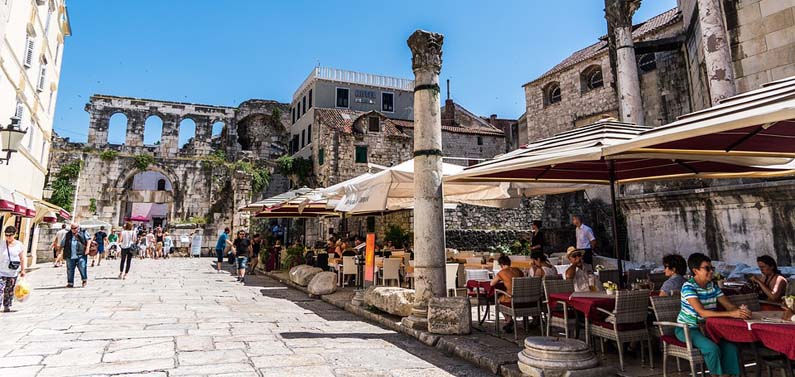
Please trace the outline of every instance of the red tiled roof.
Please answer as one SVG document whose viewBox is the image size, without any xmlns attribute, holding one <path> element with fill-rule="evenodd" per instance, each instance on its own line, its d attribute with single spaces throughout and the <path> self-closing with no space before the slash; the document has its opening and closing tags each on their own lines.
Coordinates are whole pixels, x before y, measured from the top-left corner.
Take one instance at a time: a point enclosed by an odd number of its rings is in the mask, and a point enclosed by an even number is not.
<svg viewBox="0 0 795 377">
<path fill-rule="evenodd" d="M 364 121 L 363 117 L 372 114 L 377 114 L 381 116 L 385 134 L 389 136 L 408 137 L 409 135 L 403 131 L 404 128 L 413 129 L 414 125 L 413 121 L 389 118 L 376 111 L 367 112 L 363 112 L 346 109 L 315 108 L 315 116 L 317 121 L 334 130 L 345 133 L 352 134 L 356 131 L 355 123 L 360 119 Z M 474 128 L 457 126 L 442 126 L 442 130 L 455 133 L 484 135 L 503 136 L 503 132 L 480 119 L 481 122 L 485 123 L 486 127 L 480 126 Z"/>
<path fill-rule="evenodd" d="M 607 53 L 607 45 L 606 36 L 602 36 L 599 41 L 587 47 L 575 52 L 571 55 L 537 78 L 523 85 L 525 86 L 531 84 L 548 76 L 565 70 L 570 67 L 604 53 Z M 642 23 L 634 25 L 633 30 L 633 39 L 638 40 L 650 33 L 677 22 L 681 17 L 681 13 L 678 8 L 673 8 Z"/>
</svg>

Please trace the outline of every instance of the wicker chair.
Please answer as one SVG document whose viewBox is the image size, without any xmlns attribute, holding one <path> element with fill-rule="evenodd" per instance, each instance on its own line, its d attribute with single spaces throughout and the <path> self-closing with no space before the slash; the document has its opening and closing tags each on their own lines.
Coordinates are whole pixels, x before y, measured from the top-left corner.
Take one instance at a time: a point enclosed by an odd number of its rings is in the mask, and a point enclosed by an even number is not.
<svg viewBox="0 0 795 377">
<path fill-rule="evenodd" d="M 752 311 L 757 311 L 761 310 L 761 307 L 757 293 L 749 293 L 747 294 L 742 294 L 727 296 L 727 297 L 731 303 L 737 306 L 746 305 Z"/>
<path fill-rule="evenodd" d="M 690 339 L 689 330 L 686 325 L 677 323 L 676 319 L 680 311 L 680 297 L 676 296 L 656 296 L 651 298 L 651 303 L 654 313 L 656 321 L 654 323 L 658 328 L 662 345 L 663 357 L 663 377 L 667 376 L 667 360 L 668 356 L 672 356 L 676 358 L 677 366 L 677 370 L 681 371 L 679 359 L 686 359 L 690 364 L 692 377 L 696 377 L 696 364 L 700 365 L 701 376 L 705 375 L 704 370 L 704 360 L 699 350 L 694 347 Z M 680 342 L 673 333 L 676 327 L 684 328 L 686 342 Z"/>
<path fill-rule="evenodd" d="M 566 280 L 554 279 L 550 280 L 544 279 L 542 283 L 544 290 L 545 299 L 544 303 L 548 306 L 544 320 L 546 331 L 546 336 L 550 336 L 552 326 L 564 329 L 565 337 L 569 338 L 569 328 L 576 329 L 576 318 L 567 306 L 566 302 L 558 302 L 555 308 L 549 305 L 549 295 L 556 293 L 574 293 L 573 280 Z"/>
<path fill-rule="evenodd" d="M 619 365 L 623 372 L 623 343 L 639 341 L 641 346 L 641 361 L 643 365 L 643 341 L 646 341 L 649 349 L 649 365 L 653 367 L 653 356 L 651 348 L 651 338 L 646 321 L 648 314 L 649 290 L 639 290 L 637 291 L 616 291 L 615 309 L 611 312 L 600 308 L 596 308 L 608 316 L 605 320 L 591 322 L 588 326 L 590 336 L 599 337 L 602 349 L 604 353 L 604 339 L 611 340 L 617 342 L 619 357 Z"/>
<path fill-rule="evenodd" d="M 527 332 L 527 316 L 540 317 L 541 313 L 542 291 L 542 279 L 534 277 L 526 277 L 518 278 L 514 277 L 512 280 L 511 292 L 495 289 L 495 330 L 499 335 L 500 312 L 512 316 L 515 323 L 517 318 L 522 317 L 524 321 L 525 332 Z M 510 297 L 510 304 L 500 302 L 500 296 L 506 296 Z M 513 325 L 515 340 L 518 340 L 516 325 Z"/>
</svg>

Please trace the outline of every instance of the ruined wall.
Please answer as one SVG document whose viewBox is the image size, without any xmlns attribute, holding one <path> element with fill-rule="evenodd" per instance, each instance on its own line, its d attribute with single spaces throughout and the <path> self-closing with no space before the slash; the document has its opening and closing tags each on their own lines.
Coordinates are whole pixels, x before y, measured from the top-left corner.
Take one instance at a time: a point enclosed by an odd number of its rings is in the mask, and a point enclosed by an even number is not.
<svg viewBox="0 0 795 377">
<path fill-rule="evenodd" d="M 705 188 L 695 192 L 691 190 L 666 192 L 629 196 L 622 198 L 621 205 L 628 217 L 631 257 L 636 260 L 658 260 L 660 256 L 669 253 L 678 253 L 686 256 L 694 252 L 704 252 L 714 259 L 754 265 L 757 256 L 766 254 L 775 257 L 780 265 L 791 265 L 795 256 L 795 232 L 792 226 L 795 222 L 795 183 L 788 181 L 778 181 L 731 186 Z"/>
</svg>

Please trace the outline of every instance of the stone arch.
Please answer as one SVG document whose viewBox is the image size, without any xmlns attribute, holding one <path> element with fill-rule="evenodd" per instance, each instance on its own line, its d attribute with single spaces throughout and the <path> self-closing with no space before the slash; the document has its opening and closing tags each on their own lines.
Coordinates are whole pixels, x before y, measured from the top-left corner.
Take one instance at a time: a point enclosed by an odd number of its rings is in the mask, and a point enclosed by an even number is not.
<svg viewBox="0 0 795 377">
<path fill-rule="evenodd" d="M 123 225 L 126 209 L 127 199 L 127 191 L 131 189 L 134 177 L 142 173 L 153 171 L 161 174 L 169 181 L 171 188 L 172 199 L 168 213 L 167 220 L 169 222 L 173 221 L 177 216 L 176 209 L 182 206 L 181 199 L 181 184 L 176 173 L 169 168 L 158 165 L 150 165 L 144 170 L 133 167 L 123 174 L 118 176 L 113 182 L 112 186 L 115 190 L 108 190 L 103 193 L 103 199 L 107 200 L 115 204 L 116 208 L 114 215 L 113 224 Z"/>
<path fill-rule="evenodd" d="M 562 98 L 561 86 L 558 81 L 554 81 L 545 85 L 542 90 L 544 101 L 544 105 L 550 105 L 561 102 Z"/>
<path fill-rule="evenodd" d="M 219 137 L 222 135 L 226 126 L 226 122 L 225 122 L 221 120 L 214 120 L 213 122 L 212 120 L 211 136 L 212 138 Z"/>
<path fill-rule="evenodd" d="M 148 113 L 145 117 L 144 123 L 143 142 L 145 146 L 159 145 L 161 143 L 165 124 L 164 117 L 162 114 L 156 113 Z"/>
<path fill-rule="evenodd" d="M 108 129 L 107 140 L 106 139 L 107 144 L 120 145 L 125 144 L 128 130 L 129 118 L 127 114 L 124 111 L 118 110 L 109 114 L 107 118 Z"/>
<path fill-rule="evenodd" d="M 182 118 L 179 122 L 178 131 L 178 149 L 183 150 L 190 145 L 195 141 L 198 134 L 198 122 L 191 117 L 187 116 Z"/>
<path fill-rule="evenodd" d="M 604 86 L 602 69 L 600 65 L 593 64 L 587 67 L 580 73 L 581 92 L 587 92 L 596 89 L 601 88 Z"/>
</svg>

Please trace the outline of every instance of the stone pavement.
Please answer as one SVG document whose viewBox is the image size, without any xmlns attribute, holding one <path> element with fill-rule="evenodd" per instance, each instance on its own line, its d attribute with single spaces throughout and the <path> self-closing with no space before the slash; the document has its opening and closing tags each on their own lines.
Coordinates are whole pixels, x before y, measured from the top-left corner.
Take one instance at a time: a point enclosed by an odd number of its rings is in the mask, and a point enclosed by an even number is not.
<svg viewBox="0 0 795 377">
<path fill-rule="evenodd" d="M 100 267 L 89 268 L 89 282 L 86 288 L 65 289 L 65 268 L 54 269 L 47 263 L 27 276 L 35 289 L 28 301 L 14 304 L 13 313 L 0 313 L 0 376 L 24 377 L 136 375 L 161 376 L 485 376 L 489 373 L 407 336 L 376 326 L 322 301 L 309 298 L 304 293 L 290 289 L 265 277 L 253 276 L 243 286 L 229 273 L 212 272 L 210 259 L 171 259 L 167 260 L 134 260 L 128 280 L 118 280 L 118 261 L 107 261 Z"/>
</svg>

